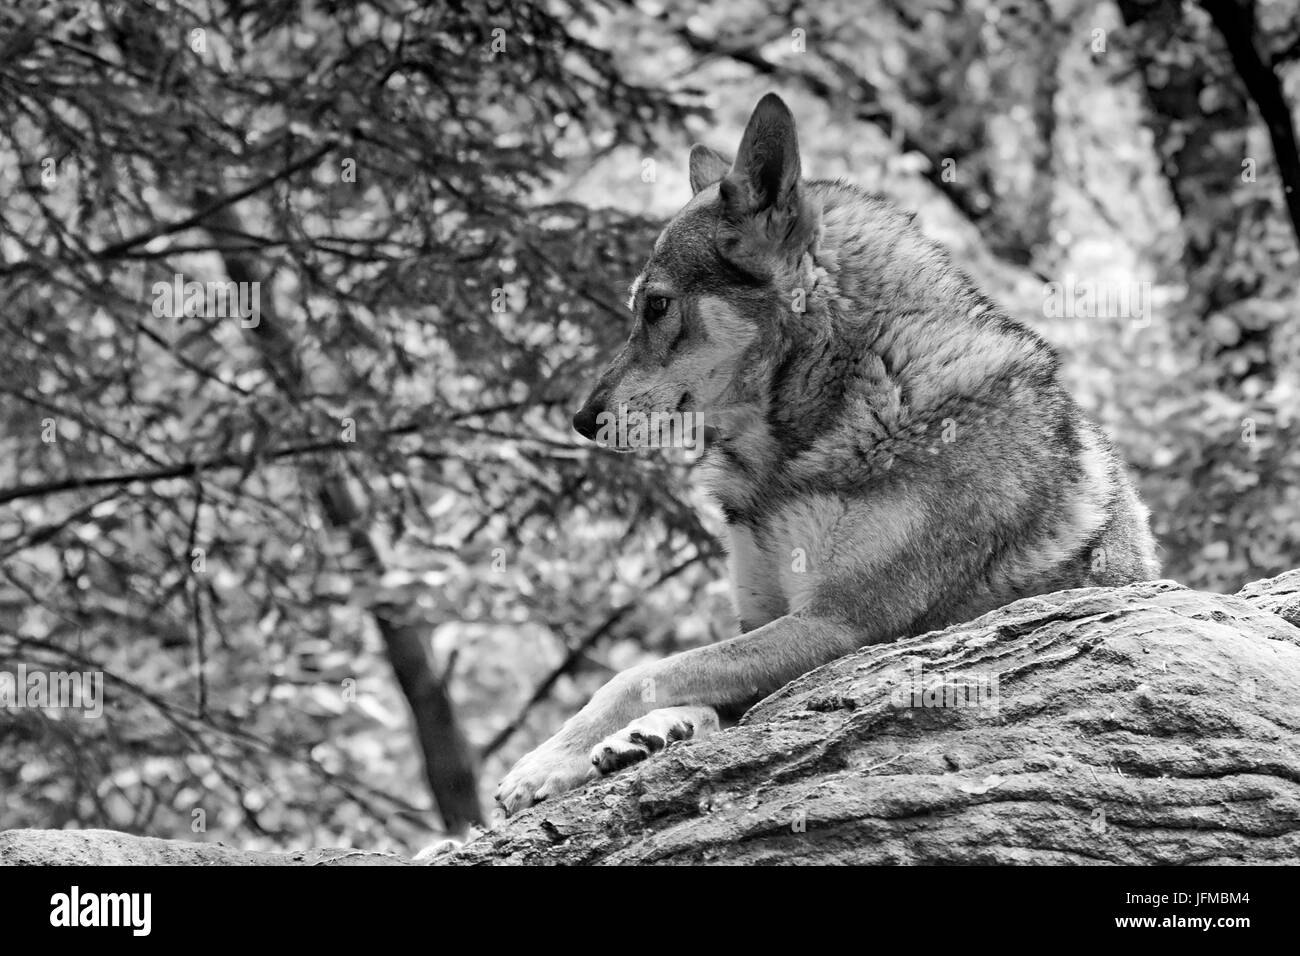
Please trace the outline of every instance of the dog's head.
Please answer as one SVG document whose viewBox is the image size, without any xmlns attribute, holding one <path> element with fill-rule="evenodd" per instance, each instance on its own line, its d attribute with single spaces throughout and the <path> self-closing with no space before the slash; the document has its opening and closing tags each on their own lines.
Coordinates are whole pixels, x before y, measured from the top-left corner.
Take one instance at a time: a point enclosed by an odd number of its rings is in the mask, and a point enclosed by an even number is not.
<svg viewBox="0 0 1300 956">
<path fill-rule="evenodd" d="M 627 344 L 602 375 L 572 422 L 579 433 L 593 439 L 623 411 L 647 416 L 693 411 L 710 426 L 730 410 L 752 399 L 752 375 L 759 357 L 773 354 L 787 316 L 801 307 L 800 278 L 821 222 L 801 183 L 799 153 L 794 118 L 781 98 L 769 93 L 758 103 L 747 125 L 734 165 L 709 148 L 696 145 L 690 155 L 690 181 L 694 197 L 659 235 L 648 262 L 632 286 L 633 329 Z"/>
</svg>

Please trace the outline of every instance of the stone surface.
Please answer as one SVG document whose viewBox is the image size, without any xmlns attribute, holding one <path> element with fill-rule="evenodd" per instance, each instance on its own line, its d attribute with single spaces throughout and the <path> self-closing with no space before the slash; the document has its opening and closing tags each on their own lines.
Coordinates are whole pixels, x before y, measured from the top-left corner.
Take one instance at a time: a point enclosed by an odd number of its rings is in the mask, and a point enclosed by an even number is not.
<svg viewBox="0 0 1300 956">
<path fill-rule="evenodd" d="M 752 709 L 739 726 L 702 739 L 677 743 L 641 764 L 524 812 L 504 826 L 428 857 L 433 864 L 1107 863 L 1160 864 L 1300 862 L 1300 573 L 1295 570 L 1228 595 L 1194 592 L 1166 580 L 1116 589 L 1082 589 L 1023 600 L 963 625 L 859 651 L 802 677 Z M 240 851 L 217 844 L 159 840 L 103 831 L 18 830 L 0 834 L 0 863 L 353 865 L 405 863 L 393 855 L 342 850 L 281 854 Z"/>
<path fill-rule="evenodd" d="M 754 708 L 738 727 L 701 740 L 679 743 L 635 768 L 523 813 L 508 825 L 435 860 L 441 863 L 892 863 L 903 864 L 1114 863 L 1157 864 L 1300 862 L 1300 630 L 1272 612 L 1294 598 L 1300 574 L 1292 572 L 1232 596 L 1194 592 L 1166 580 L 1114 590 L 1083 589 L 1024 600 L 963 625 L 858 652 L 802 677 Z M 911 707 L 918 666 L 922 691 L 935 681 L 997 688 L 996 706 Z"/>
</svg>

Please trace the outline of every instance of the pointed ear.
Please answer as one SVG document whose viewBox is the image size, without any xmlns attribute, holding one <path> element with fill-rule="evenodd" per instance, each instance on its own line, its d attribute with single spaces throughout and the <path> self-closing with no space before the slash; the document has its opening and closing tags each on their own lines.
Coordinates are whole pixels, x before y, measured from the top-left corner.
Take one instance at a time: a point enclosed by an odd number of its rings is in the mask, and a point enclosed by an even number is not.
<svg viewBox="0 0 1300 956">
<path fill-rule="evenodd" d="M 821 225 L 820 205 L 809 200 L 801 183 L 801 166 L 794 117 L 779 96 L 769 93 L 759 101 L 746 127 L 735 164 L 719 185 L 724 215 L 717 236 L 719 251 L 733 262 L 756 275 L 771 275 L 798 262 L 815 242 Z"/>
<path fill-rule="evenodd" d="M 735 163 L 723 192 L 732 194 L 729 198 L 738 213 L 753 214 L 787 205 L 799 182 L 801 172 L 797 134 L 794 118 L 786 104 L 775 94 L 768 93 L 757 104 L 746 126 Z"/>
<path fill-rule="evenodd" d="M 730 170 L 732 163 L 715 150 L 697 143 L 691 149 L 689 161 L 689 172 L 690 184 L 693 195 L 713 184 L 719 182 Z"/>
</svg>

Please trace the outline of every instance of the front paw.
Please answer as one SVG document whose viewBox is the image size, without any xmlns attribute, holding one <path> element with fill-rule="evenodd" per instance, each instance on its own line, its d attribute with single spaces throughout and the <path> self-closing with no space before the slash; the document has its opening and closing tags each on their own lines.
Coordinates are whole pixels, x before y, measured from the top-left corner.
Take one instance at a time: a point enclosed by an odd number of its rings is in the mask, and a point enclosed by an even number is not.
<svg viewBox="0 0 1300 956">
<path fill-rule="evenodd" d="M 571 750 L 563 746 L 547 743 L 521 758 L 501 782 L 495 794 L 496 800 L 508 817 L 536 803 L 563 793 L 599 775 L 586 750 Z"/>
<path fill-rule="evenodd" d="M 706 735 L 719 730 L 719 719 L 714 708 L 702 706 L 679 706 L 655 710 L 633 721 L 618 732 L 606 738 L 590 751 L 590 759 L 601 774 L 609 774 L 640 761 L 665 748 L 669 743 Z"/>
</svg>

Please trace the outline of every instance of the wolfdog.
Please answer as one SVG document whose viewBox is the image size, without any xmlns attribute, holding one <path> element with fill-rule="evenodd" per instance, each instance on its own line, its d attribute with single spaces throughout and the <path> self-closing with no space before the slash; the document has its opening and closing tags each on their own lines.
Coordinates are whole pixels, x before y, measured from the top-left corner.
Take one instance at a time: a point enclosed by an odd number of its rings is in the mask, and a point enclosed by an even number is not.
<svg viewBox="0 0 1300 956">
<path fill-rule="evenodd" d="M 781 98 L 768 93 L 749 119 L 734 163 L 698 144 L 690 153 L 691 200 L 662 232 L 632 290 L 633 332 L 573 419 L 575 430 L 590 439 L 613 412 L 695 412 L 705 417 L 711 439 L 699 467 L 726 520 L 731 580 L 741 635 L 619 673 L 551 738 L 512 767 L 496 794 L 507 814 L 638 761 L 673 741 L 707 733 L 799 675 L 861 647 L 958 623 L 1023 597 L 1067 588 L 1122 585 L 1159 576 L 1145 510 L 1106 436 L 1084 416 L 1058 379 L 1059 356 L 1040 337 L 999 310 L 912 221 L 881 198 L 844 182 L 803 181 L 794 118 Z"/>
</svg>

